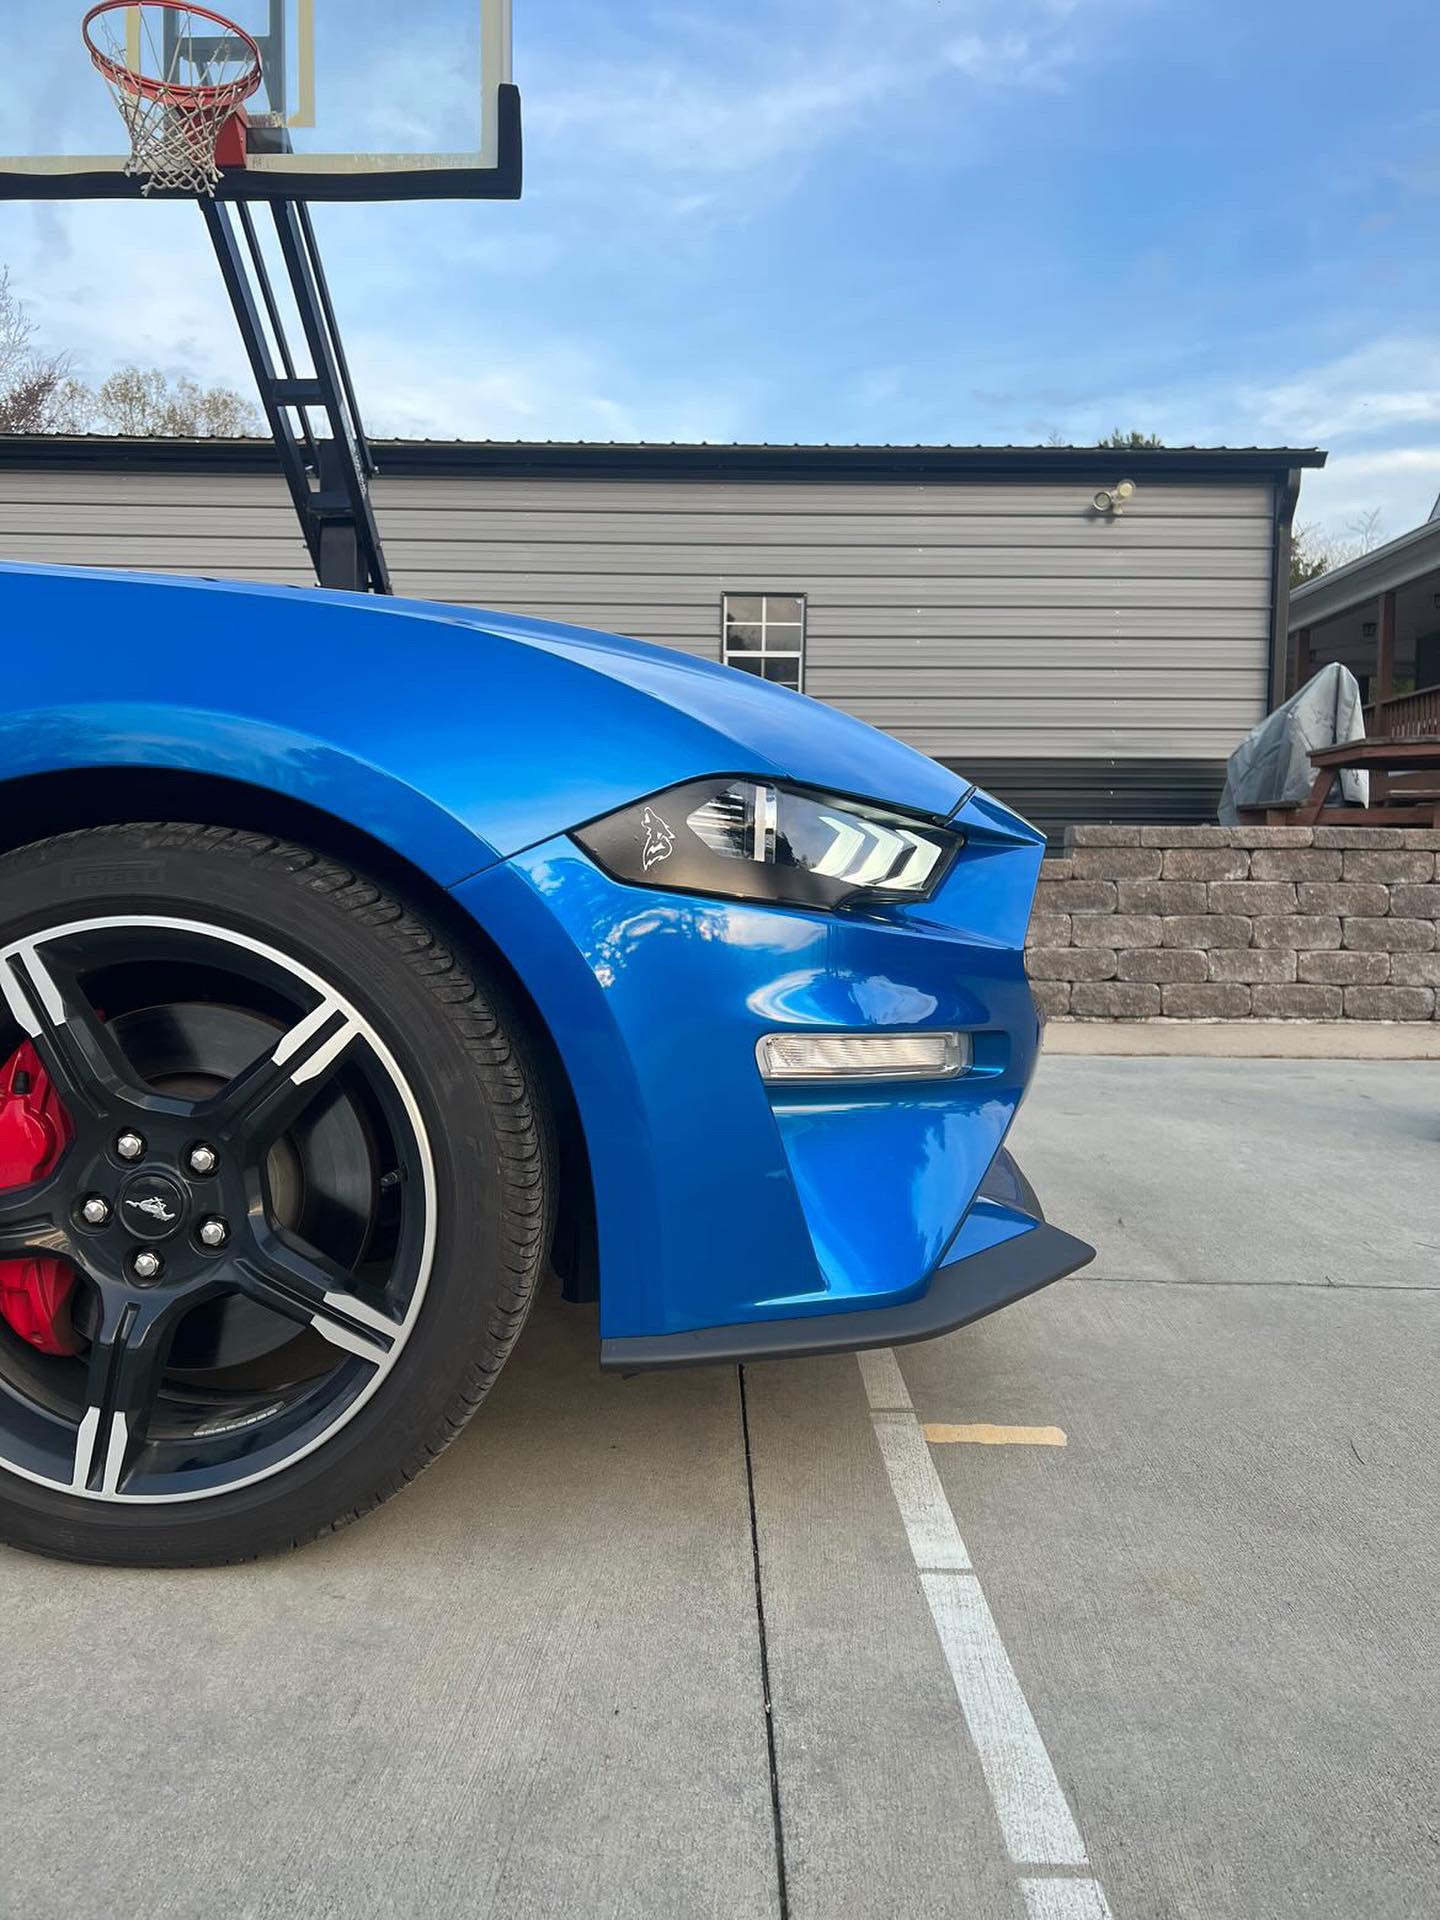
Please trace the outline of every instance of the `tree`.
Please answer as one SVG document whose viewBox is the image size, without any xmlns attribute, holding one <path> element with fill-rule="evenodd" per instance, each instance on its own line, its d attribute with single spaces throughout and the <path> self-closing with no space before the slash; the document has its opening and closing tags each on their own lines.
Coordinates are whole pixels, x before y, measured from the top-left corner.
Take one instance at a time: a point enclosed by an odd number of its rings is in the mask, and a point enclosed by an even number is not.
<svg viewBox="0 0 1440 1920">
<path fill-rule="evenodd" d="M 186 438 L 235 437 L 258 434 L 262 429 L 257 408 L 237 392 L 224 386 L 204 387 L 184 374 L 172 380 L 159 370 L 130 365 L 110 374 L 92 396 L 92 412 L 100 430 L 130 437 Z"/>
<path fill-rule="evenodd" d="M 1330 569 L 1331 561 L 1323 537 L 1314 525 L 1296 525 L 1292 530 L 1290 556 L 1290 587 L 1294 589 L 1322 575 Z"/>
<path fill-rule="evenodd" d="M 223 385 L 207 387 L 184 375 L 172 378 L 160 370 L 126 366 L 108 376 L 96 390 L 73 376 L 67 356 L 47 353 L 36 348 L 37 326 L 10 284 L 8 269 L 0 269 L 0 433 L 32 434 L 101 432 L 138 437 L 185 438 L 235 437 L 260 433 L 264 428 L 257 408 L 244 396 Z"/>
<path fill-rule="evenodd" d="M 1096 443 L 1099 447 L 1125 450 L 1162 447 L 1164 443 L 1159 436 L 1134 430 L 1125 431 L 1117 427 L 1109 434 L 1104 436 Z"/>
<path fill-rule="evenodd" d="M 36 326 L 11 287 L 8 269 L 0 269 L 0 432 L 25 434 L 55 431 L 63 414 L 63 403 L 73 385 L 65 357 L 41 354 L 34 345 Z"/>
<path fill-rule="evenodd" d="M 1290 586 L 1294 588 L 1365 555 L 1383 543 L 1385 538 L 1380 508 L 1353 513 L 1346 521 L 1346 537 L 1329 536 L 1314 524 L 1297 525 L 1291 532 Z"/>
</svg>

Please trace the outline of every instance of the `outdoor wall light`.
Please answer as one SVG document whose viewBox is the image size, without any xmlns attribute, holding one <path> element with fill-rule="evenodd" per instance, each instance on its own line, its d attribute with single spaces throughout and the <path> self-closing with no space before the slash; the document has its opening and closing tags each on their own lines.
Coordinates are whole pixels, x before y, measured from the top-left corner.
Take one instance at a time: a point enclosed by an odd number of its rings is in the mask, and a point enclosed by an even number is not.
<svg viewBox="0 0 1440 1920">
<path fill-rule="evenodd" d="M 1135 494 L 1136 489 L 1134 481 L 1124 479 L 1111 488 L 1102 488 L 1093 495 L 1093 506 L 1098 513 L 1118 516 L 1123 510 L 1124 506 Z"/>
</svg>

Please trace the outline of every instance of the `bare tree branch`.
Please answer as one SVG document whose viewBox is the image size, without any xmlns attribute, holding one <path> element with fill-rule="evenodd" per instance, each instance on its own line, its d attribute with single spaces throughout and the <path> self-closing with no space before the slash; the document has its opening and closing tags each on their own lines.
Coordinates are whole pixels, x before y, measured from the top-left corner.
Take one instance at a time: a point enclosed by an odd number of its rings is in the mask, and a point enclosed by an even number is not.
<svg viewBox="0 0 1440 1920">
<path fill-rule="evenodd" d="M 39 351 L 35 344 L 37 327 L 11 286 L 8 271 L 0 268 L 0 433 L 27 434 L 98 432 L 137 437 L 178 438 L 236 437 L 261 433 L 263 426 L 257 407 L 238 392 L 224 386 L 205 387 L 184 374 L 173 380 L 160 370 L 122 367 L 93 389 L 73 376 L 68 357 Z"/>
</svg>

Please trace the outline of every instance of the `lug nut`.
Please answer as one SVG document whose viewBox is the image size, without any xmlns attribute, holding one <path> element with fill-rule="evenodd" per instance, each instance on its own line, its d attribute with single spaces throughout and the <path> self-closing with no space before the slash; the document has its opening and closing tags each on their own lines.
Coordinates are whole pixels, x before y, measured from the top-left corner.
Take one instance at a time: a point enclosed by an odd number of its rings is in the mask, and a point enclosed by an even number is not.
<svg viewBox="0 0 1440 1920">
<path fill-rule="evenodd" d="M 190 1171 L 199 1176 L 205 1176 L 214 1172 L 218 1163 L 218 1157 L 214 1149 L 208 1145 L 202 1143 L 195 1146 L 190 1150 L 187 1163 Z"/>
<path fill-rule="evenodd" d="M 115 1151 L 121 1159 L 132 1162 L 141 1158 L 145 1151 L 145 1141 L 139 1134 L 132 1131 L 127 1131 L 120 1134 L 115 1143 Z"/>
<path fill-rule="evenodd" d="M 163 1262 L 159 1254 L 149 1250 L 142 1250 L 133 1255 L 132 1266 L 136 1278 L 146 1282 L 159 1277 L 163 1270 Z"/>
<path fill-rule="evenodd" d="M 104 1198 L 98 1195 L 92 1195 L 83 1202 L 81 1209 L 81 1217 L 87 1225 L 98 1227 L 103 1225 L 110 1219 L 110 1206 Z"/>
<path fill-rule="evenodd" d="M 224 1245 L 229 1237 L 228 1223 L 217 1217 L 209 1217 L 200 1224 L 198 1236 L 202 1244 L 209 1248 L 218 1248 Z"/>
</svg>

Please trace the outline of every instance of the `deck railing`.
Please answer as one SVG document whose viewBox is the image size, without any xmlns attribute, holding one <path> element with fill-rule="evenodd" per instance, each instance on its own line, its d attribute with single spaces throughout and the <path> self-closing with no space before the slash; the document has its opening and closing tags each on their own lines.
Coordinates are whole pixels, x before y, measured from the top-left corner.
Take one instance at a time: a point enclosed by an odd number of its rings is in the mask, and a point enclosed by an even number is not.
<svg viewBox="0 0 1440 1920">
<path fill-rule="evenodd" d="M 1367 737 L 1374 739 L 1388 738 L 1402 740 L 1440 736 L 1440 684 L 1375 702 L 1364 709 Z"/>
</svg>

